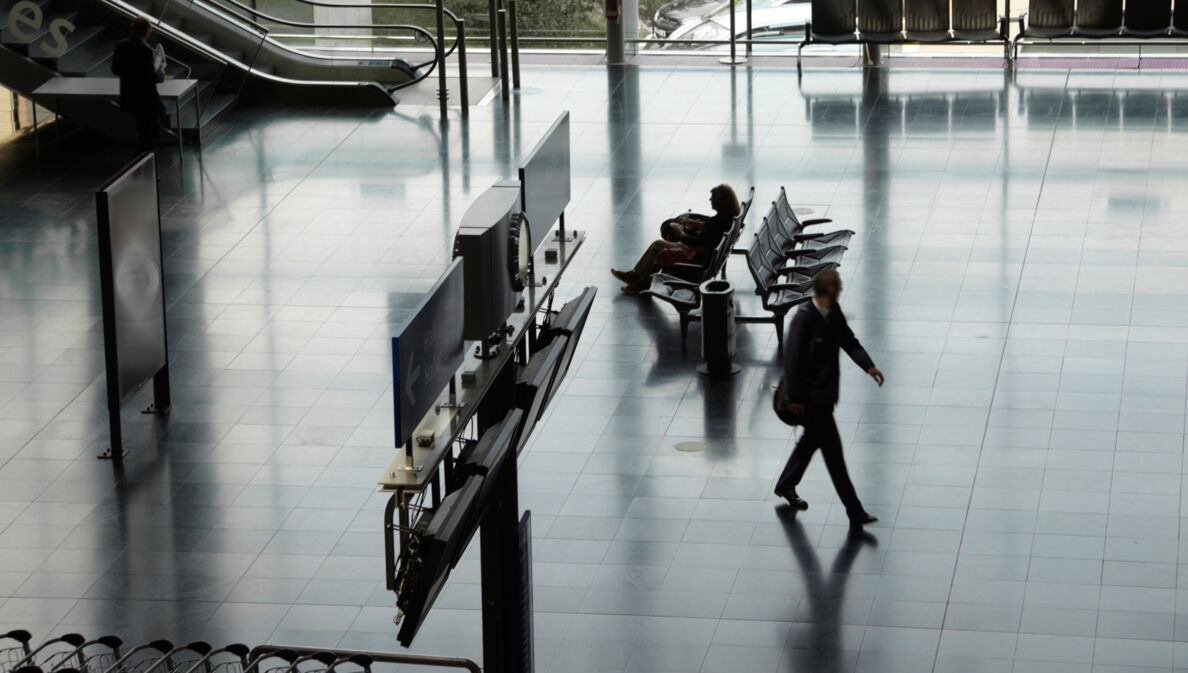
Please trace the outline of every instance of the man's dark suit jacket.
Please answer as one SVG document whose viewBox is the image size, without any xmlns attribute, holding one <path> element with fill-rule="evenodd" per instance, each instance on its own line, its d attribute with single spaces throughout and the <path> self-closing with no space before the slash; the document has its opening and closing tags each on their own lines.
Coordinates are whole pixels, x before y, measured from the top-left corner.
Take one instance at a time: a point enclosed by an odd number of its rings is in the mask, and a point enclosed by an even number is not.
<svg viewBox="0 0 1188 673">
<path fill-rule="evenodd" d="M 802 305 L 795 313 L 787 331 L 784 346 L 784 361 L 785 379 L 791 402 L 831 407 L 838 401 L 840 373 L 839 350 L 844 350 L 855 363 L 865 371 L 876 366 L 849 327 L 841 307 L 835 303 L 829 312 L 827 320 L 811 301 Z"/>
<path fill-rule="evenodd" d="M 112 72 L 120 78 L 120 108 L 136 116 L 162 116 L 167 112 L 156 88 L 156 83 L 163 80 L 163 75 L 153 67 L 153 51 L 144 41 L 134 36 L 121 40 L 116 44 L 111 67 Z"/>
</svg>

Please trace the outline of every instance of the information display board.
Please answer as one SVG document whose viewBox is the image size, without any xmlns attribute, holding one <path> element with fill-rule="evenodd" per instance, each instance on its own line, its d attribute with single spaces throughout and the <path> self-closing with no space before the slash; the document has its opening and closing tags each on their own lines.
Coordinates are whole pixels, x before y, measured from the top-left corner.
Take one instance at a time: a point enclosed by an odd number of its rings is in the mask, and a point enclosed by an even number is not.
<svg viewBox="0 0 1188 673">
<path fill-rule="evenodd" d="M 571 198 L 571 175 L 570 124 L 569 111 L 564 111 L 525 159 L 519 171 L 523 209 L 531 228 L 534 250 L 542 244 L 555 223 L 562 219 Z"/>
<path fill-rule="evenodd" d="M 395 446 L 403 446 L 409 441 L 417 425 L 433 406 L 441 392 L 450 381 L 463 362 L 465 351 L 463 338 L 465 286 L 462 259 L 455 259 L 392 338 Z"/>
<path fill-rule="evenodd" d="M 169 406 L 164 286 L 155 155 L 147 152 L 124 169 L 96 192 L 100 273 L 109 415 L 111 423 L 111 453 L 100 457 L 122 456 L 122 439 L 119 422 L 121 405 L 151 379 L 154 383 L 154 411 L 165 411 Z"/>
</svg>

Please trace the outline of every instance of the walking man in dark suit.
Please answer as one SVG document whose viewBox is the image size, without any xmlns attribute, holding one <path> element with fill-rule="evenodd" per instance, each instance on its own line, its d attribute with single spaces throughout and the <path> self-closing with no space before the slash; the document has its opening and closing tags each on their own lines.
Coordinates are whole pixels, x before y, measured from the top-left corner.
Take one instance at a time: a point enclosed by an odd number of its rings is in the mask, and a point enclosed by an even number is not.
<svg viewBox="0 0 1188 673">
<path fill-rule="evenodd" d="M 133 20 L 131 27 L 131 36 L 117 43 L 112 60 L 111 70 L 120 79 L 120 108 L 136 117 L 137 152 L 150 151 L 156 139 L 159 124 L 166 114 L 166 109 L 157 91 L 156 84 L 164 80 L 164 64 L 154 68 L 154 49 L 146 42 L 152 28 L 149 19 L 142 16 Z"/>
<path fill-rule="evenodd" d="M 790 411 L 804 419 L 804 433 L 794 450 L 776 484 L 775 494 L 786 499 L 794 509 L 805 510 L 809 504 L 799 497 L 796 490 L 814 452 L 820 450 L 839 498 L 845 507 L 852 526 L 859 526 L 878 521 L 863 508 L 845 466 L 841 439 L 832 413 L 839 397 L 839 349 L 843 351 L 882 387 L 884 377 L 851 330 L 837 301 L 842 289 L 841 277 L 836 271 L 826 270 L 817 275 L 813 282 L 814 297 L 797 311 L 789 325 L 784 347 L 784 375 L 790 401 Z"/>
</svg>

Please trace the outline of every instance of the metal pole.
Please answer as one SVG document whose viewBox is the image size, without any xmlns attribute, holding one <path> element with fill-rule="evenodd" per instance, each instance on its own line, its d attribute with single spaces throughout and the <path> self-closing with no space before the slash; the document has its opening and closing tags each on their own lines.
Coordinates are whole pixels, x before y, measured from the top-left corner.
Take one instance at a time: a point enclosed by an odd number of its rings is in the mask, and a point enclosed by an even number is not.
<svg viewBox="0 0 1188 673">
<path fill-rule="evenodd" d="M 445 51 L 444 12 L 443 0 L 436 0 L 436 57 L 439 83 L 438 92 L 440 118 L 442 122 L 447 121 L 447 114 L 448 88 L 446 72 Z"/>
<path fill-rule="evenodd" d="M 493 78 L 499 76 L 499 50 L 497 42 L 498 8 L 498 0 L 489 0 L 488 4 L 489 14 L 489 26 L 491 75 Z"/>
<path fill-rule="evenodd" d="M 875 67 L 881 65 L 882 55 L 881 45 L 874 43 L 865 43 L 862 45 L 863 65 L 867 67 Z"/>
<path fill-rule="evenodd" d="M 519 55 L 518 26 L 516 4 L 516 0 L 507 0 L 511 55 L 511 71 L 513 87 L 518 90 L 521 86 Z"/>
<path fill-rule="evenodd" d="M 468 93 L 468 81 L 465 38 L 465 24 L 464 19 L 459 18 L 457 24 L 458 63 L 460 78 L 460 86 L 461 114 L 463 118 L 468 117 L 469 98 Z"/>
<path fill-rule="evenodd" d="M 753 4 L 752 0 L 746 0 L 746 41 L 745 52 L 748 59 L 752 54 L 752 41 L 753 37 L 752 32 L 752 8 Z"/>
<path fill-rule="evenodd" d="M 1010 30 L 1012 22 L 1011 17 L 1011 4 L 1010 0 L 1005 0 L 1005 6 L 1002 29 L 1004 44 L 1004 59 L 1006 68 L 1012 69 L 1014 65 L 1011 50 L 1011 45 Z"/>
<path fill-rule="evenodd" d="M 501 8 L 498 12 L 498 47 L 500 55 L 500 60 L 499 64 L 502 95 L 503 100 L 507 101 L 510 100 L 510 93 L 507 51 L 507 10 Z"/>
<path fill-rule="evenodd" d="M 737 57 L 736 39 L 737 35 L 736 26 L 736 21 L 735 0 L 731 0 L 730 5 L 730 16 L 729 23 L 730 37 L 729 39 L 730 53 L 729 57 L 724 57 L 718 60 L 721 64 L 736 65 L 745 63 L 746 59 Z"/>
</svg>

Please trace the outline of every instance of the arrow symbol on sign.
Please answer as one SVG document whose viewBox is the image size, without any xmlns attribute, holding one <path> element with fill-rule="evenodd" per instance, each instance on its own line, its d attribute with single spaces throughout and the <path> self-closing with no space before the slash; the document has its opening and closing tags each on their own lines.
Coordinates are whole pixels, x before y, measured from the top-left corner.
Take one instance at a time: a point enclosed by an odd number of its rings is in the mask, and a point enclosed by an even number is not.
<svg viewBox="0 0 1188 673">
<path fill-rule="evenodd" d="M 421 372 L 420 367 L 415 366 L 415 352 L 410 354 L 409 359 L 409 374 L 408 379 L 405 383 L 403 392 L 412 405 L 416 405 L 416 398 L 412 387 L 419 378 Z"/>
</svg>

